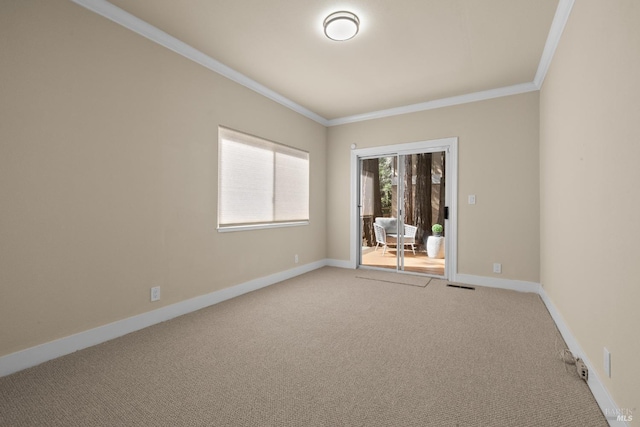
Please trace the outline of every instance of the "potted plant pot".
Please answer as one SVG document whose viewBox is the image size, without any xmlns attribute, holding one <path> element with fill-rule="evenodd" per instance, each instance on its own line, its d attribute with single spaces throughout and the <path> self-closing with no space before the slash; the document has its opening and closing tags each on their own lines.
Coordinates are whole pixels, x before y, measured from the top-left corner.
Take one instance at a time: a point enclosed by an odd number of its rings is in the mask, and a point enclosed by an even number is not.
<svg viewBox="0 0 640 427">
<path fill-rule="evenodd" d="M 445 257 L 445 241 L 442 235 L 443 230 L 443 226 L 439 224 L 434 224 L 432 228 L 433 235 L 428 237 L 426 246 L 427 252 L 428 257 L 433 258 L 441 259 Z"/>
</svg>

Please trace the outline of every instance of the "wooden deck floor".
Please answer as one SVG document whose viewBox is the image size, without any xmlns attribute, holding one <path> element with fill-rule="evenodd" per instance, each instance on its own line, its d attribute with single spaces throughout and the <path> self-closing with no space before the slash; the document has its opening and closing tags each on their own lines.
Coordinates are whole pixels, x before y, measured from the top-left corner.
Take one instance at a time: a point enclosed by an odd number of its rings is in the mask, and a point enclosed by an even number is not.
<svg viewBox="0 0 640 427">
<path fill-rule="evenodd" d="M 429 258 L 425 252 L 416 251 L 415 255 L 409 250 L 405 250 L 405 271 L 409 271 L 434 275 L 444 276 L 445 264 L 445 259 L 439 259 Z M 397 260 L 396 255 L 397 253 L 395 248 L 387 249 L 386 253 L 382 256 L 382 248 L 375 250 L 373 248 L 363 247 L 362 265 L 383 268 L 396 269 Z"/>
</svg>

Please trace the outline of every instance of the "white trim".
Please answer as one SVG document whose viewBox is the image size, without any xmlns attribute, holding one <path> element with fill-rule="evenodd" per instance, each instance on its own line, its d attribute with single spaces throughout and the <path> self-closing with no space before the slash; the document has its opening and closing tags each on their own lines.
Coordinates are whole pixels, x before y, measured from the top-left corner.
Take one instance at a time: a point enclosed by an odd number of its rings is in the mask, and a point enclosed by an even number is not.
<svg viewBox="0 0 640 427">
<path fill-rule="evenodd" d="M 554 54 L 557 48 L 571 11 L 575 0 L 560 0 L 552 23 L 535 77 L 533 82 L 538 90 L 541 88 L 551 63 Z"/>
<path fill-rule="evenodd" d="M 347 269 L 353 269 L 356 267 L 352 265 L 351 261 L 347 261 L 334 259 L 327 259 L 326 261 L 326 265 L 332 267 L 342 268 Z"/>
<path fill-rule="evenodd" d="M 458 138 L 456 137 L 448 137 L 432 140 L 405 143 L 401 143 L 389 145 L 357 149 L 352 150 L 352 161 L 354 155 L 358 157 L 368 157 L 383 156 L 389 154 L 411 154 L 423 152 L 427 150 L 431 152 L 444 150 L 451 145 L 457 144 Z"/>
<path fill-rule="evenodd" d="M 192 312 L 309 272 L 325 266 L 329 266 L 350 269 L 354 268 L 351 261 L 324 259 L 319 261 L 257 279 L 167 306 L 148 312 L 33 347 L 0 357 L 0 377 L 5 376 L 65 355 L 90 347 L 167 320 Z M 527 292 L 538 293 L 572 353 L 582 358 L 589 369 L 588 385 L 603 413 L 607 409 L 614 413 L 619 409 L 583 351 L 562 317 L 539 283 L 462 274 L 457 274 L 455 281 L 461 283 Z M 615 427 L 628 427 L 627 423 L 608 418 L 609 425 Z"/>
<path fill-rule="evenodd" d="M 526 93 L 540 90 L 533 82 L 529 82 L 506 87 L 497 88 L 468 94 L 399 107 L 360 114 L 328 120 L 328 126 L 334 126 L 400 115 L 452 106 L 502 97 Z"/>
<path fill-rule="evenodd" d="M 224 301 L 241 295 L 300 275 L 328 265 L 326 260 L 322 260 L 256 279 L 234 286 L 159 308 L 155 310 L 121 320 L 43 344 L 0 357 L 0 377 L 40 364 L 45 362 L 110 340 L 150 326 Z"/>
<path fill-rule="evenodd" d="M 248 231 L 262 229 L 279 228 L 288 227 L 305 226 L 310 224 L 310 220 L 306 220 L 302 221 L 291 222 L 277 223 L 270 223 L 252 224 L 232 226 L 218 226 L 217 231 L 221 233 L 233 232 L 242 231 Z"/>
<path fill-rule="evenodd" d="M 350 160 L 350 253 L 349 268 L 357 268 L 358 255 L 357 251 L 360 246 L 357 244 L 359 225 L 357 208 L 360 189 L 358 185 L 358 161 L 361 157 L 411 154 L 425 152 L 447 151 L 447 157 L 446 174 L 447 184 L 449 215 L 445 247 L 446 255 L 445 278 L 452 280 L 457 270 L 457 210 L 458 188 L 458 137 L 448 137 L 440 139 L 396 144 L 352 150 Z"/>
<path fill-rule="evenodd" d="M 350 191 L 351 191 L 349 199 L 350 212 L 349 245 L 349 268 L 356 269 L 358 262 L 358 255 L 357 251 L 359 246 L 356 242 L 360 234 L 357 230 L 359 229 L 358 208 L 359 197 L 360 191 L 358 174 L 359 170 L 358 161 L 358 153 L 365 153 L 365 150 L 352 150 L 350 154 Z"/>
<path fill-rule="evenodd" d="M 488 287 L 524 292 L 539 293 L 540 285 L 539 283 L 509 279 L 480 276 L 465 274 L 456 274 L 454 279 L 452 281 L 465 284 Z"/>
<path fill-rule="evenodd" d="M 393 108 L 376 111 L 328 120 L 329 127 L 352 123 L 435 109 L 520 94 L 536 91 L 540 90 L 545 78 L 567 22 L 575 0 L 560 0 L 554 16 L 541 58 L 533 81 L 529 82 L 446 98 Z"/>
<path fill-rule="evenodd" d="M 274 91 L 231 68 L 176 38 L 105 0 L 70 0 L 75 3 L 120 25 L 203 66 L 284 106 L 300 114 L 325 126 L 329 125 L 328 120 Z"/>
<path fill-rule="evenodd" d="M 587 384 L 604 415 L 608 410 L 615 414 L 619 408 L 604 385 L 600 380 L 593 366 L 573 335 L 570 329 L 565 322 L 562 316 L 545 292 L 544 288 L 540 287 L 539 294 L 542 300 L 559 330 L 569 349 L 576 357 L 580 357 L 585 363 L 589 371 L 588 380 Z M 621 427 L 628 427 L 628 423 L 614 419 L 606 418 L 610 426 Z"/>
<path fill-rule="evenodd" d="M 450 143 L 449 149 L 446 155 L 445 185 L 445 189 L 448 193 L 449 200 L 447 204 L 449 207 L 449 213 L 448 226 L 446 229 L 445 244 L 445 276 L 449 279 L 455 278 L 457 274 L 458 246 L 458 174 L 458 138 L 456 137 Z M 451 170 L 452 173 L 447 174 L 447 170 Z"/>
<path fill-rule="evenodd" d="M 333 119 L 329 120 L 255 81 L 163 31 L 153 26 L 105 0 L 70 0 L 118 24 L 191 60 L 284 106 L 327 127 L 393 116 L 463 104 L 540 90 L 567 21 L 575 0 L 560 0 L 550 29 L 534 80 L 530 82 L 524 83 L 420 103 Z"/>
</svg>

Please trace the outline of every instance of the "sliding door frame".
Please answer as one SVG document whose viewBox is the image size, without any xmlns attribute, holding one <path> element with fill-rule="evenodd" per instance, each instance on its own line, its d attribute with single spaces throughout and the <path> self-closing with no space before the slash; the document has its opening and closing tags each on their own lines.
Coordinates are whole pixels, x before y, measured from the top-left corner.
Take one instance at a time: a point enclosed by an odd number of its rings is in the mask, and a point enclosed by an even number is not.
<svg viewBox="0 0 640 427">
<path fill-rule="evenodd" d="M 359 149 L 352 149 L 350 162 L 351 176 L 350 219 L 350 267 L 355 270 L 358 266 L 360 255 L 357 250 L 361 247 L 360 235 L 359 200 L 360 196 L 359 161 L 363 158 L 381 156 L 407 155 L 428 152 L 445 151 L 445 190 L 448 194 L 449 219 L 445 229 L 445 280 L 455 281 L 457 274 L 457 212 L 458 190 L 458 137 L 453 137 L 439 139 Z"/>
</svg>

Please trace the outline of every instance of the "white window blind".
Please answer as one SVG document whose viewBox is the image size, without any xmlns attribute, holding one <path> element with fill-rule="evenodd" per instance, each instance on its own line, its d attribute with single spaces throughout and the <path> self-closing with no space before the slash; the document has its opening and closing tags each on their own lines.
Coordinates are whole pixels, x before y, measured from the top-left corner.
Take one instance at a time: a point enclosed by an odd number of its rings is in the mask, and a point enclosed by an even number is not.
<svg viewBox="0 0 640 427">
<path fill-rule="evenodd" d="M 250 228 L 261 226 L 295 225 L 308 223 L 309 217 L 309 153 L 223 127 L 219 127 L 218 174 L 219 195 L 218 204 L 218 226 L 220 230 Z"/>
</svg>

